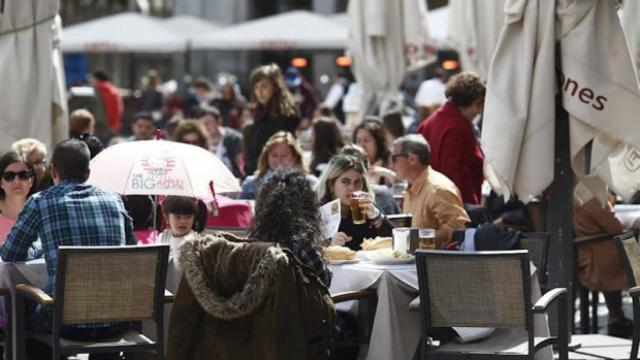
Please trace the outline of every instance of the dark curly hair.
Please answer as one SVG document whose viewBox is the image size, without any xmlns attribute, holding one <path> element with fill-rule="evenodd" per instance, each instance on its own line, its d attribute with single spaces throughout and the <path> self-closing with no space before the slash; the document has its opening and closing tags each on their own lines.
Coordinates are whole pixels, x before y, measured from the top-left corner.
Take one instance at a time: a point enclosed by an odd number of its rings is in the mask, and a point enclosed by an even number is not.
<svg viewBox="0 0 640 360">
<path fill-rule="evenodd" d="M 318 245 L 322 241 L 320 216 L 318 210 L 319 204 L 315 193 L 312 189 L 303 171 L 294 167 L 284 167 L 276 170 L 271 178 L 263 184 L 256 198 L 255 216 L 249 237 L 261 241 L 278 243 L 292 249 L 291 238 L 294 234 L 300 238 L 302 247 Z"/>
<path fill-rule="evenodd" d="M 478 74 L 471 72 L 463 72 L 454 76 L 447 82 L 445 95 L 455 106 L 464 108 L 470 106 L 475 101 L 479 99 L 484 99 L 486 91 L 485 83 Z"/>
</svg>

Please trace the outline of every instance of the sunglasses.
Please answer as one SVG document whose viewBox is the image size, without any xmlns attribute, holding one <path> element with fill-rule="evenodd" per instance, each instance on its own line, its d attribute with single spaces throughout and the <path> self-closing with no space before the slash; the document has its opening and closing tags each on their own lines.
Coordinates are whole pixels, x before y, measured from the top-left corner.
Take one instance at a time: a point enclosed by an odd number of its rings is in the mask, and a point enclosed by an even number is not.
<svg viewBox="0 0 640 360">
<path fill-rule="evenodd" d="M 29 180 L 32 176 L 32 175 L 30 171 L 21 171 L 17 172 L 9 171 L 5 171 L 2 175 L 2 179 L 8 182 L 13 181 L 16 177 L 17 176 L 20 180 L 24 181 Z"/>
</svg>

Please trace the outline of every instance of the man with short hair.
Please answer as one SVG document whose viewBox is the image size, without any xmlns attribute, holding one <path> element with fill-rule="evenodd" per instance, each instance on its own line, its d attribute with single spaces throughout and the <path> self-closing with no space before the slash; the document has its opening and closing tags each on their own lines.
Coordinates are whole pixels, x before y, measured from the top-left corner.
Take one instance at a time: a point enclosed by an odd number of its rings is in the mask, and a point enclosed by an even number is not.
<svg viewBox="0 0 640 360">
<path fill-rule="evenodd" d="M 110 246 L 130 244 L 136 244 L 131 219 L 127 213 L 119 196 L 85 183 L 89 175 L 90 152 L 86 144 L 78 139 L 69 139 L 57 144 L 52 157 L 51 172 L 55 185 L 29 198 L 7 238 L 0 254 L 4 262 L 26 261 L 30 247 L 40 237 L 49 276 L 46 292 L 52 296 L 54 290 L 58 250 L 58 246 Z M 96 323 L 68 326 L 64 326 L 63 335 L 69 337 L 77 335 L 88 338 L 97 338 L 111 335 L 123 327 L 119 324 Z M 31 316 L 28 325 L 36 331 L 45 331 L 50 330 L 49 314 L 37 310 L 35 316 Z"/>
<path fill-rule="evenodd" d="M 432 228 L 436 230 L 436 241 L 437 247 L 441 247 L 450 241 L 454 229 L 464 228 L 469 219 L 464 209 L 460 193 L 454 183 L 442 174 L 432 169 L 429 165 L 430 150 L 428 142 L 421 135 L 412 134 L 401 137 L 394 141 L 391 157 L 391 162 L 397 176 L 408 181 L 408 187 L 405 193 L 403 203 L 403 212 L 413 214 L 411 227 L 424 228 Z"/>
<path fill-rule="evenodd" d="M 128 140 L 149 140 L 153 139 L 154 133 L 156 129 L 156 126 L 151 114 L 147 112 L 138 112 L 134 117 L 131 124 L 132 135 Z"/>
<path fill-rule="evenodd" d="M 218 156 L 237 178 L 244 178 L 243 165 L 243 138 L 240 132 L 231 128 L 223 126 L 223 119 L 218 109 L 211 106 L 202 106 L 196 118 L 204 125 L 208 132 L 211 140 L 211 151 Z"/>
</svg>

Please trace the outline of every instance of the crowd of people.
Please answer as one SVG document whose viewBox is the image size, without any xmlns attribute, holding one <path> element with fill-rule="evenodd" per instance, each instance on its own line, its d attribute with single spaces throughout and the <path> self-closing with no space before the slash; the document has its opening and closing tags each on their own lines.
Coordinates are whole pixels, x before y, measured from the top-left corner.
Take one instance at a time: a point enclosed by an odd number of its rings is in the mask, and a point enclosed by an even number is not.
<svg viewBox="0 0 640 360">
<path fill-rule="evenodd" d="M 417 94 L 422 119 L 404 121 L 402 112 L 394 111 L 361 119 L 353 129 L 346 125 L 333 88 L 324 104 L 320 102 L 312 87 L 294 67 L 283 73 L 275 63 L 256 67 L 250 75 L 251 93 L 247 102 L 234 81 L 228 79 L 217 92 L 209 80 L 199 78 L 186 99 L 167 98 L 159 89 L 160 80 L 157 72 L 150 72 L 139 102 L 140 111 L 132 118 L 129 138 L 122 136 L 122 100 L 104 72 L 93 74 L 105 109 L 107 122 L 99 125 L 94 115 L 86 109 L 75 110 L 70 117 L 70 139 L 57 144 L 50 159 L 45 145 L 36 139 L 18 140 L 0 159 L 0 240 L 2 261 L 21 261 L 36 255 L 44 256 L 50 278 L 46 291 L 53 293 L 56 268 L 56 249 L 61 245 L 106 245 L 147 244 L 155 241 L 171 245 L 171 259 L 177 259 L 176 248 L 202 231 L 212 220 L 202 199 L 168 196 L 163 200 L 158 214 L 152 214 L 151 198 L 143 196 L 118 196 L 87 184 L 90 160 L 106 147 L 125 141 L 151 140 L 160 133 L 164 139 L 198 146 L 217 155 L 241 184 L 241 192 L 230 196 L 255 201 L 255 214 L 247 215 L 247 207 L 237 207 L 239 221 L 218 225 L 250 227 L 249 238 L 276 243 L 291 250 L 302 262 L 310 266 L 328 288 L 333 277 L 322 257 L 322 246 L 337 245 L 359 250 L 364 239 L 391 235 L 393 226 L 386 216 L 401 213 L 412 214 L 411 227 L 435 229 L 437 248 L 452 247 L 454 230 L 463 229 L 473 222 L 472 209 L 486 204 L 488 194 L 483 192 L 483 154 L 478 141 L 486 86 L 478 74 L 463 72 L 446 80 L 443 71 Z M 519 219 L 509 225 L 523 229 L 532 228 L 524 205 L 516 199 L 490 207 L 498 225 L 505 225 L 504 219 Z M 321 238 L 318 207 L 339 198 L 342 210 L 339 231 L 329 239 Z M 105 336 L 121 330 L 121 324 L 98 324 L 65 327 L 64 336 L 80 338 Z M 41 331 L 50 331 L 51 315 L 34 307 L 30 312 L 28 327 Z M 615 326 L 626 329 L 629 324 L 620 311 L 619 292 L 607 295 Z M 362 193 L 360 207 L 366 219 L 364 224 L 354 222 L 350 210 L 351 194 Z M 585 233 L 593 232 L 580 222 L 582 212 L 578 209 L 575 228 Z M 159 229 L 151 219 L 156 215 L 164 219 Z M 614 226 L 609 232 L 616 233 L 622 230 Z"/>
</svg>

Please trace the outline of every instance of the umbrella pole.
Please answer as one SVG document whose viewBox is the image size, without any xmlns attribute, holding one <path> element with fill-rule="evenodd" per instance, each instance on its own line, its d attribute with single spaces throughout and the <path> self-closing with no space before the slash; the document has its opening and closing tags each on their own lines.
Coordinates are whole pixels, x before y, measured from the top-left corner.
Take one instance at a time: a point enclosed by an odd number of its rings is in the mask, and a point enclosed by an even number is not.
<svg viewBox="0 0 640 360">
<path fill-rule="evenodd" d="M 153 229 L 154 239 L 153 243 L 155 244 L 157 241 L 157 232 L 158 234 L 157 225 L 157 208 L 158 196 L 156 195 L 154 195 L 153 208 Z"/>
<path fill-rule="evenodd" d="M 546 229 L 550 234 L 549 269 L 549 281 L 554 286 L 567 288 L 567 317 L 569 333 L 573 327 L 573 300 L 575 269 L 573 234 L 573 172 L 571 165 L 569 130 L 569 115 L 562 105 L 562 92 L 558 91 L 556 98 L 555 145 L 555 158 L 554 179 L 549 189 L 549 201 L 546 213 L 547 221 Z M 558 315 L 554 313 L 550 318 L 552 333 L 557 327 Z M 559 60 L 556 66 L 560 69 Z"/>
</svg>

